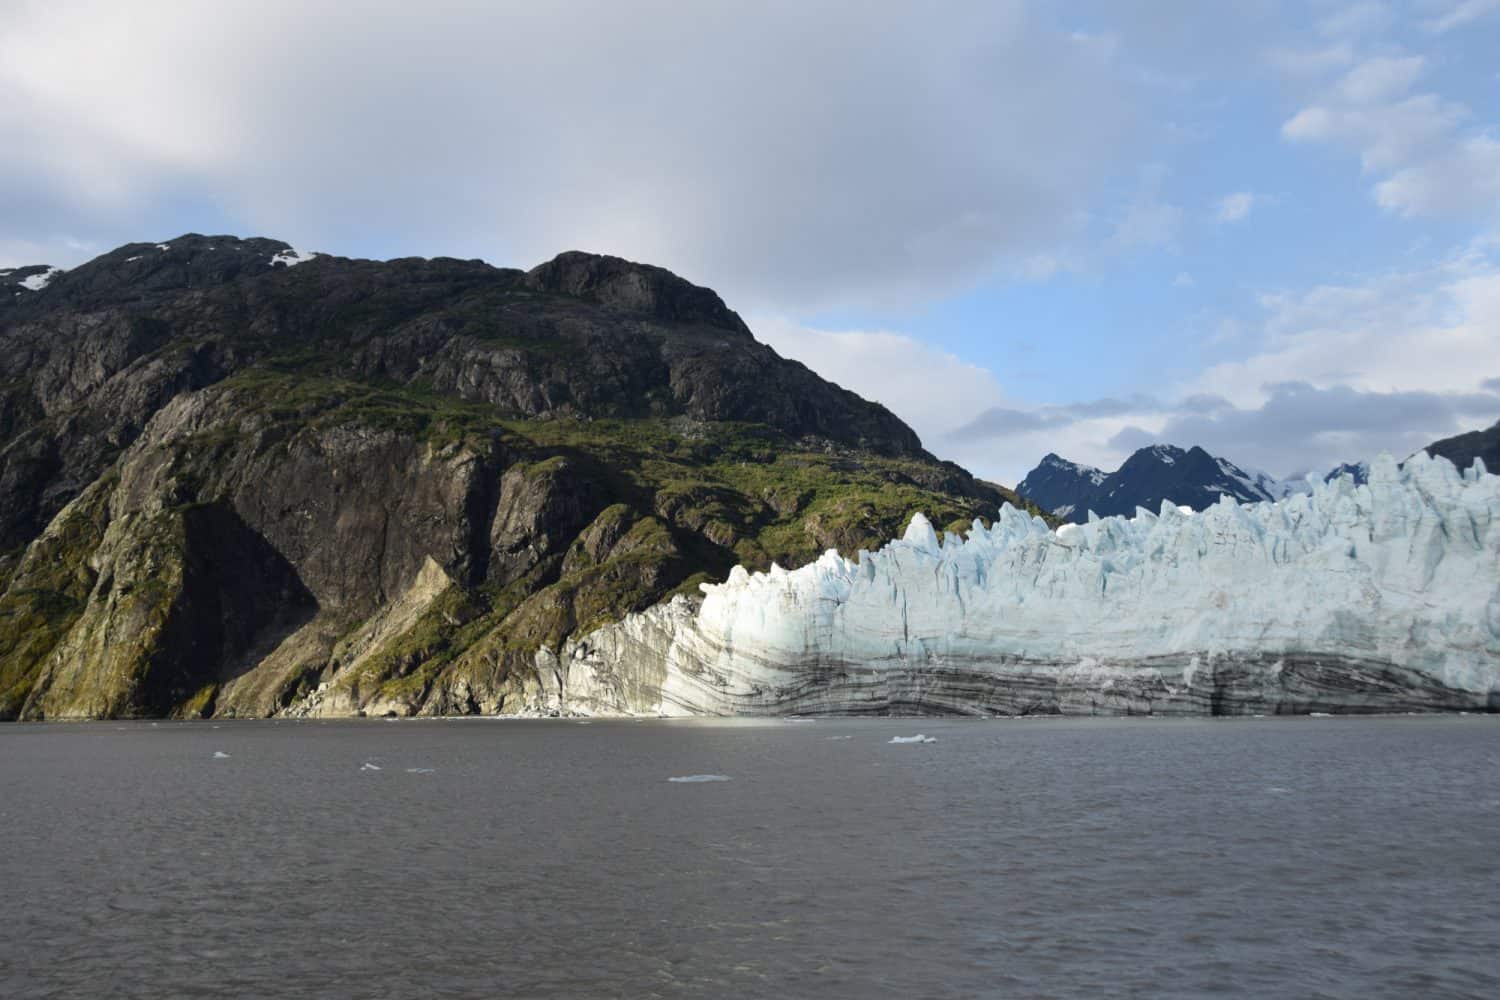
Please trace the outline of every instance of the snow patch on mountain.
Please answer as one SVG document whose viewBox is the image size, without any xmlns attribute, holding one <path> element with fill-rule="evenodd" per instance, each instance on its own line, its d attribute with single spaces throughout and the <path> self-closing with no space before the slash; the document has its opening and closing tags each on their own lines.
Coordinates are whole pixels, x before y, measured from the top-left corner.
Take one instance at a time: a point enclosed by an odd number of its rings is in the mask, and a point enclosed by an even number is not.
<svg viewBox="0 0 1500 1000">
<path fill-rule="evenodd" d="M 44 272 L 30 276 L 17 283 L 23 288 L 35 292 L 45 289 L 57 275 L 64 273 L 64 269 L 56 267 L 50 267 Z"/>
<path fill-rule="evenodd" d="M 271 266 L 283 265 L 288 268 L 293 267 L 301 263 L 309 261 L 320 255 L 316 252 L 305 252 L 291 247 L 274 255 L 270 259 Z"/>
</svg>

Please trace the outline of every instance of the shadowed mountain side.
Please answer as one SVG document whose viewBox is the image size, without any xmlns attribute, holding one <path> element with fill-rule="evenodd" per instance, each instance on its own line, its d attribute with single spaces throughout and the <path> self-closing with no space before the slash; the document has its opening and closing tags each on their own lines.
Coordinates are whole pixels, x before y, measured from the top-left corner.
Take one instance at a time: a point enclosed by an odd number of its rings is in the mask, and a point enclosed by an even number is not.
<svg viewBox="0 0 1500 1000">
<path fill-rule="evenodd" d="M 130 244 L 69 272 L 22 268 L 23 281 L 0 300 L 0 717 L 506 712 L 538 709 L 536 651 L 744 565 L 801 565 L 831 546 L 848 554 L 880 544 L 918 508 L 953 526 L 995 517 L 1009 494 L 931 457 L 898 418 L 759 344 L 717 296 L 659 268 L 571 252 L 527 273 L 454 259 L 369 261 L 300 254 L 281 242 L 189 235 L 163 244 Z"/>
</svg>

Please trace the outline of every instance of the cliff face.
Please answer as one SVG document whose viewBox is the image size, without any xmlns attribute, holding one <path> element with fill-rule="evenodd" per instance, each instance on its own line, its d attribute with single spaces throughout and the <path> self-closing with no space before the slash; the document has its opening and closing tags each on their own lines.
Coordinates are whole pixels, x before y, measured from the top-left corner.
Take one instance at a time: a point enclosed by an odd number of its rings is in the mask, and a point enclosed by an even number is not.
<svg viewBox="0 0 1500 1000">
<path fill-rule="evenodd" d="M 681 598 L 570 641 L 553 666 L 559 707 L 585 713 L 699 714 L 921 712 L 968 714 L 1229 714 L 1500 709 L 1500 478 L 1473 467 L 1461 477 L 1450 463 L 1418 453 L 1400 469 L 1388 457 L 1372 465 L 1368 486 L 1344 477 L 1282 502 L 1240 506 L 1227 499 L 1198 515 L 1164 504 L 1159 516 L 1148 512 L 1051 529 L 1009 508 L 992 530 L 976 524 L 966 539 L 939 538 L 925 518 L 914 518 L 903 539 L 852 562 L 833 552 L 794 572 L 735 573 L 695 603 Z"/>
<path fill-rule="evenodd" d="M 576 631 L 594 628 L 739 565 L 802 564 L 830 546 L 851 553 L 889 535 L 914 508 L 954 521 L 996 516 L 1007 495 L 928 455 L 899 419 L 760 345 L 717 295 L 657 268 L 573 252 L 526 273 L 451 259 L 376 262 L 303 255 L 276 241 L 190 236 L 160 244 L 131 244 L 67 273 L 28 267 L 0 279 L 0 718 L 540 711 L 549 707 L 544 666 Z"/>
</svg>

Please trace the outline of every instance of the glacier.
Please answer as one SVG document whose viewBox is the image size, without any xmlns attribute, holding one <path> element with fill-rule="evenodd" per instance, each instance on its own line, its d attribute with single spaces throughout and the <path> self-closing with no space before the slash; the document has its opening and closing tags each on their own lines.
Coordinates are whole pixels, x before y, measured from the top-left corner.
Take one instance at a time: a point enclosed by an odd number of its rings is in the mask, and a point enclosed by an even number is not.
<svg viewBox="0 0 1500 1000">
<path fill-rule="evenodd" d="M 1367 485 L 1342 476 L 1280 501 L 1240 505 L 1228 498 L 1199 514 L 1172 505 L 1053 529 L 1008 505 L 991 527 L 976 521 L 965 537 L 938 533 L 921 513 L 913 516 L 903 538 L 849 560 L 833 550 L 800 569 L 750 573 L 738 566 L 723 585 L 702 585 L 702 598 L 678 597 L 537 655 L 552 712 L 583 715 L 949 714 L 1112 714 L 1225 715 L 1500 709 L 1500 479 L 1478 464 L 1462 474 L 1444 459 L 1418 454 L 1400 466 L 1388 455 L 1372 463 Z"/>
</svg>

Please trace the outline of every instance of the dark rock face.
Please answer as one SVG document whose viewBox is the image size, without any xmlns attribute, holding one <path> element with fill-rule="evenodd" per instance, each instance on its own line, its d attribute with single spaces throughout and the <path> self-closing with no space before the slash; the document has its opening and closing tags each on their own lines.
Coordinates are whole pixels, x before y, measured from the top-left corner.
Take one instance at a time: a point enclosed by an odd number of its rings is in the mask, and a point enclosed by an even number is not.
<svg viewBox="0 0 1500 1000">
<path fill-rule="evenodd" d="M 1490 472 L 1500 471 L 1500 422 L 1486 429 L 1469 432 L 1435 442 L 1424 449 L 1430 456 L 1447 458 L 1461 469 L 1468 469 L 1476 459 L 1482 459 Z"/>
<path fill-rule="evenodd" d="M 694 285 L 661 268 L 633 263 L 620 258 L 570 251 L 527 272 L 525 283 L 528 287 L 600 303 L 623 314 L 668 322 L 694 322 L 750 337 L 750 332 L 738 315 L 729 309 L 712 290 Z"/>
<path fill-rule="evenodd" d="M 1164 500 L 1202 511 L 1226 495 L 1239 502 L 1255 502 L 1278 499 L 1255 477 L 1226 460 L 1214 457 L 1196 446 L 1186 450 L 1168 445 L 1155 445 L 1135 451 L 1113 474 L 1071 463 L 1051 453 L 1017 486 L 1017 493 L 1063 520 L 1084 524 L 1090 510 L 1102 517 L 1133 514 L 1137 506 L 1156 511 Z"/>
<path fill-rule="evenodd" d="M 947 523 L 994 517 L 1009 493 L 931 457 L 898 418 L 759 344 L 717 295 L 658 268 L 572 252 L 528 272 L 445 258 L 380 262 L 298 254 L 279 241 L 191 235 L 158 244 L 130 244 L 68 272 L 29 267 L 0 274 L 0 718 L 535 711 L 536 652 L 740 564 L 797 566 L 831 543 L 850 551 L 891 537 L 914 508 Z"/>
<path fill-rule="evenodd" d="M 1075 513 L 1086 513 L 1088 501 L 1097 496 L 1100 485 L 1108 475 L 1097 469 L 1068 461 L 1050 452 L 1017 486 L 1017 492 L 1043 509 L 1065 520 L 1072 520 Z"/>
<path fill-rule="evenodd" d="M 352 379 L 390 381 L 493 406 L 501 417 L 671 417 L 765 423 L 793 438 L 809 436 L 889 455 L 924 456 L 917 437 L 887 410 L 840 389 L 752 340 L 742 321 L 713 294 L 661 269 L 578 253 L 565 254 L 527 274 L 449 259 L 378 262 L 318 257 L 292 267 L 278 261 L 291 249 L 279 241 L 193 236 L 158 244 L 131 244 L 54 278 L 43 289 L 0 296 L 0 423 L 6 433 L 0 452 L 0 550 L 21 545 L 138 435 L 146 417 L 177 393 L 203 387 L 245 367 L 274 360 Z"/>
</svg>

